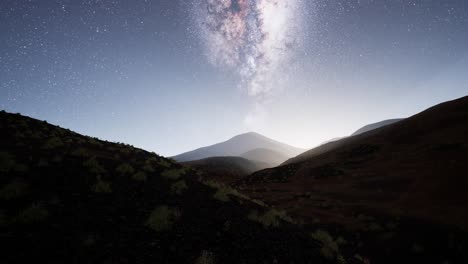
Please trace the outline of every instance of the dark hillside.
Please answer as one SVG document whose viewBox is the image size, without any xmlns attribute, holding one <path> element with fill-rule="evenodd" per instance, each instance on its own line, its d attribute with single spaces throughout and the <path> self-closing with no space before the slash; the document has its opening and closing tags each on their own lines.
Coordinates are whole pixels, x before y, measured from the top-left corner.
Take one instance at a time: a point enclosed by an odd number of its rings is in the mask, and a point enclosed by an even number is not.
<svg viewBox="0 0 468 264">
<path fill-rule="evenodd" d="M 292 224 L 288 223 L 289 219 L 283 214 L 241 195 L 232 189 L 210 182 L 206 184 L 197 181 L 194 172 L 157 155 L 127 145 L 111 143 L 84 136 L 31 118 L 0 112 L 0 241 L 2 245 L 2 263 L 27 263 L 34 261 L 45 263 L 306 263 L 325 263 L 319 252 L 320 244 Z"/>
</svg>

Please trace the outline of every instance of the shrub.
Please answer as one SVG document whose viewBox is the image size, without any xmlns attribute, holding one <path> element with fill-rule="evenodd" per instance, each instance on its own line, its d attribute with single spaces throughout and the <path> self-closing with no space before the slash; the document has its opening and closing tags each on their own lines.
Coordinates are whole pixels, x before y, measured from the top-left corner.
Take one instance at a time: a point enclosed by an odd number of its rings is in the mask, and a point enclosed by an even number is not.
<svg viewBox="0 0 468 264">
<path fill-rule="evenodd" d="M 75 150 L 71 153 L 72 156 L 81 157 L 88 157 L 89 155 L 88 151 L 84 148 L 80 147 L 82 148 L 79 148 Z"/>
<path fill-rule="evenodd" d="M 237 197 L 241 199 L 248 200 L 261 206 L 264 207 L 265 205 L 263 202 L 253 199 L 241 193 L 229 186 L 213 181 L 209 180 L 211 181 L 207 181 L 203 182 L 203 183 L 212 188 L 216 190 L 215 194 L 213 196 L 215 199 L 223 202 L 227 202 L 231 200 L 230 199 L 229 196 L 233 196 Z M 243 200 L 239 200 L 240 203 Z"/>
<path fill-rule="evenodd" d="M 29 187 L 26 183 L 21 180 L 16 179 L 11 182 L 10 183 L 5 185 L 0 191 L 0 198 L 5 200 L 9 200 L 17 198 L 22 196 L 27 193 Z"/>
<path fill-rule="evenodd" d="M 106 172 L 106 171 L 99 163 L 95 157 L 92 157 L 83 163 L 83 167 L 84 165 L 88 170 L 88 171 L 94 175 L 100 175 Z"/>
<path fill-rule="evenodd" d="M 8 153 L 4 152 L 0 152 L 0 172 L 8 172 L 12 170 L 16 165 L 12 155 Z"/>
<path fill-rule="evenodd" d="M 313 233 L 311 233 L 311 237 L 316 240 L 322 243 L 322 246 L 320 250 L 321 254 L 326 258 L 330 260 L 337 259 L 335 260 L 340 261 L 339 247 L 339 243 L 343 242 L 341 241 L 335 241 L 333 237 L 326 231 L 320 229 L 318 230 L 317 230 Z M 343 240 L 344 242 L 344 239 L 340 239 Z"/>
<path fill-rule="evenodd" d="M 92 191 L 96 192 L 97 193 L 111 193 L 112 191 L 111 187 L 111 183 L 106 181 L 104 181 L 100 178 L 102 177 L 98 177 L 98 179 L 96 183 L 92 186 Z"/>
<path fill-rule="evenodd" d="M 178 194 L 179 195 L 183 193 L 188 187 L 185 181 L 183 179 L 172 184 L 171 188 L 171 192 L 174 194 Z"/>
<path fill-rule="evenodd" d="M 96 138 L 88 138 L 88 143 L 89 143 L 94 146 L 99 147 L 103 146 L 102 145 L 101 141 L 100 143 L 99 140 Z"/>
<path fill-rule="evenodd" d="M 180 216 L 180 211 L 176 208 L 171 208 L 165 205 L 160 206 L 152 211 L 145 224 L 147 226 L 153 230 L 157 232 L 161 232 L 169 230 L 173 227 L 174 223 Z"/>
<path fill-rule="evenodd" d="M 133 179 L 137 181 L 143 182 L 147 180 L 147 174 L 144 172 L 142 171 L 140 171 L 138 172 L 132 176 Z"/>
<path fill-rule="evenodd" d="M 260 214 L 255 210 L 251 212 L 248 216 L 248 219 L 262 224 L 264 228 L 279 227 L 281 218 L 280 217 L 279 212 L 274 209 L 269 209 L 266 213 L 262 214 Z"/>
<path fill-rule="evenodd" d="M 221 188 L 217 190 L 213 196 L 215 199 L 223 202 L 227 202 L 231 200 L 230 199 L 228 195 L 230 194 L 228 189 L 226 188 Z"/>
<path fill-rule="evenodd" d="M 195 263 L 196 264 L 214 264 L 215 262 L 215 257 L 213 253 L 209 251 L 203 250 L 201 253 L 201 254 L 197 259 Z"/>
<path fill-rule="evenodd" d="M 48 150 L 58 148 L 64 145 L 60 138 L 56 137 L 52 137 L 47 140 L 42 147 L 44 149 Z"/>
<path fill-rule="evenodd" d="M 49 213 L 47 209 L 41 204 L 40 203 L 36 203 L 25 209 L 17 216 L 17 221 L 24 223 L 32 223 L 44 221 L 49 215 Z"/>
<path fill-rule="evenodd" d="M 133 167 L 127 163 L 123 163 L 116 168 L 116 172 L 122 176 L 129 175 L 133 174 L 135 171 Z"/>
<path fill-rule="evenodd" d="M 162 159 L 157 163 L 161 166 L 167 168 L 169 168 L 171 165 L 169 162 L 163 159 Z"/>
<path fill-rule="evenodd" d="M 185 173 L 185 169 L 181 168 L 182 169 L 173 169 L 164 171 L 161 175 L 162 176 L 165 178 L 167 178 L 173 180 L 177 180 Z"/>
</svg>

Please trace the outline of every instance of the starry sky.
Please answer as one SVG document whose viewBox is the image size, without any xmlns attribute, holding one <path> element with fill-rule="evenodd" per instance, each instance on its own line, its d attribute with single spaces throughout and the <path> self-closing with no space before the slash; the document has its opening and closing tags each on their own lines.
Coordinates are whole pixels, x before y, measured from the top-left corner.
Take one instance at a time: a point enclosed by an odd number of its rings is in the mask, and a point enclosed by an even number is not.
<svg viewBox="0 0 468 264">
<path fill-rule="evenodd" d="M 0 0 L 0 109 L 33 117 L 85 134 L 112 141 L 124 142 L 167 156 L 225 140 L 239 133 L 254 131 L 298 147 L 310 148 L 331 138 L 348 135 L 366 124 L 390 118 L 407 117 L 438 103 L 468 95 L 468 2 L 464 0 L 281 0 L 5 0 Z"/>
</svg>

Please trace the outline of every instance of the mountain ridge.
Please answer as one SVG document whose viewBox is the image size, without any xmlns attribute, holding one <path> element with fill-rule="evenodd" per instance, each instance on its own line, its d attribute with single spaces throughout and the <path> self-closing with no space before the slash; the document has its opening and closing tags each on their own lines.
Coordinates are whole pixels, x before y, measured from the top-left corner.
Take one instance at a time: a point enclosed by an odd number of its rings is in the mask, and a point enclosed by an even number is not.
<svg viewBox="0 0 468 264">
<path fill-rule="evenodd" d="M 232 156 L 239 156 L 254 149 L 260 148 L 264 148 L 279 152 L 287 156 L 293 157 L 303 152 L 305 149 L 294 147 L 278 141 L 274 140 L 255 132 L 248 132 L 233 137 L 225 141 L 208 146 L 199 148 L 171 157 L 177 161 L 184 162 L 194 160 L 198 160 L 211 157 Z"/>
</svg>

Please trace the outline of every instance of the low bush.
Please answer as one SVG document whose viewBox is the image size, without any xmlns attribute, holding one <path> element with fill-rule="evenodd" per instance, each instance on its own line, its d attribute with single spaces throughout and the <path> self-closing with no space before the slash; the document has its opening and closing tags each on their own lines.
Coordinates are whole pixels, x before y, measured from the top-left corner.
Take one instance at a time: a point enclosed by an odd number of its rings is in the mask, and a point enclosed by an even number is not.
<svg viewBox="0 0 468 264">
<path fill-rule="evenodd" d="M 49 150 L 58 148 L 64 145 L 64 144 L 60 138 L 56 137 L 52 137 L 47 140 L 42 147 L 44 149 Z"/>
<path fill-rule="evenodd" d="M 20 197 L 24 195 L 28 192 L 29 185 L 23 181 L 18 179 L 16 179 L 11 182 L 7 184 L 0 189 L 0 198 L 6 200 L 11 200 Z"/>
<path fill-rule="evenodd" d="M 177 180 L 185 174 L 185 169 L 183 168 L 179 169 L 175 169 L 165 170 L 161 175 L 162 177 L 167 178 L 173 180 Z"/>
<path fill-rule="evenodd" d="M 180 211 L 176 208 L 172 208 L 165 205 L 162 205 L 152 211 L 150 215 L 146 221 L 145 225 L 157 232 L 162 232 L 170 230 L 173 226 L 175 222 L 179 219 L 180 215 Z"/>
<path fill-rule="evenodd" d="M 116 172 L 120 175 L 124 176 L 127 175 L 131 175 L 135 173 L 135 169 L 129 164 L 127 163 L 123 163 L 116 168 Z"/>
<path fill-rule="evenodd" d="M 100 175 L 106 172 L 106 171 L 99 163 L 98 161 L 94 156 L 83 163 L 83 166 L 85 166 L 91 174 L 96 175 Z"/>
<path fill-rule="evenodd" d="M 91 187 L 92 191 L 96 192 L 97 193 L 110 193 L 112 192 L 111 183 L 107 181 L 102 180 L 100 176 L 97 177 L 97 182 Z"/>
<path fill-rule="evenodd" d="M 49 214 L 48 210 L 44 207 L 44 205 L 40 203 L 36 203 L 25 209 L 19 213 L 19 214 L 16 218 L 17 221 L 23 223 L 34 223 L 43 221 L 47 218 L 48 218 Z"/>
<path fill-rule="evenodd" d="M 282 211 L 281 212 L 274 209 L 271 209 L 264 213 L 265 214 L 260 214 L 259 212 L 255 210 L 251 212 L 248 216 L 248 219 L 262 224 L 264 228 L 266 228 L 279 227 L 281 223 L 281 219 L 283 221 L 292 222 L 292 219 L 286 215 L 286 213 Z"/>
<path fill-rule="evenodd" d="M 341 237 L 335 240 L 327 231 L 319 229 L 320 230 L 317 230 L 313 233 L 311 233 L 311 237 L 316 240 L 322 243 L 322 246 L 320 250 L 321 254 L 326 258 L 330 260 L 335 260 L 339 263 L 345 263 L 345 261 L 340 252 L 339 246 L 342 245 L 346 244 L 346 241 Z"/>
<path fill-rule="evenodd" d="M 171 185 L 171 193 L 179 195 L 183 193 L 188 187 L 185 181 L 183 180 L 181 180 L 176 182 Z"/>
<path fill-rule="evenodd" d="M 147 179 L 147 174 L 145 172 L 141 171 L 140 171 L 136 173 L 132 176 L 132 180 L 133 179 L 140 182 L 145 182 Z"/>
</svg>

